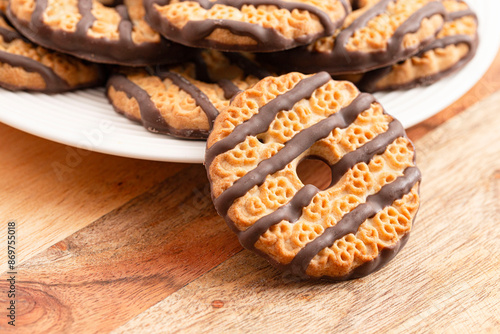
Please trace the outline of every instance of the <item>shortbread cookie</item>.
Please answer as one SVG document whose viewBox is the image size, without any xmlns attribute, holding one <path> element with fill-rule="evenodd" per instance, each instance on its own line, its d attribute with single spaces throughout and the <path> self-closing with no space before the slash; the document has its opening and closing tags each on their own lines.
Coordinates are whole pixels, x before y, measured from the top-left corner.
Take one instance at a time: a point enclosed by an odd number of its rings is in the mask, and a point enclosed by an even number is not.
<svg viewBox="0 0 500 334">
<path fill-rule="evenodd" d="M 25 40 L 14 28 L 9 25 L 0 12 L 0 87 L 12 90 L 25 90 L 49 93 L 56 93 L 94 86 L 102 84 L 104 80 L 101 67 L 73 57 L 47 50 Z"/>
<path fill-rule="evenodd" d="M 253 61 L 239 54 L 224 54 L 214 51 L 203 51 L 190 63 L 169 69 L 158 67 L 148 72 L 141 70 L 127 70 L 122 73 L 113 75 L 108 81 L 107 88 L 107 97 L 117 112 L 123 114 L 129 118 L 141 122 L 149 131 L 164 133 L 178 137 L 194 139 L 203 139 L 207 137 L 218 111 L 228 106 L 230 100 L 236 94 L 254 84 L 261 78 L 270 75 L 267 71 L 258 67 Z"/>
<path fill-rule="evenodd" d="M 147 20 L 153 28 L 169 39 L 188 46 L 213 48 L 224 51 L 244 51 L 265 52 L 289 49 L 296 46 L 309 44 L 317 38 L 330 35 L 339 27 L 350 10 L 350 6 L 347 0 L 332 0 L 328 1 L 314 0 L 186 0 L 145 0 Z"/>
<path fill-rule="evenodd" d="M 435 40 L 417 55 L 395 65 L 369 72 L 362 77 L 361 81 L 357 84 L 362 90 L 371 92 L 385 90 L 407 89 L 422 85 L 429 85 L 457 71 L 466 65 L 475 55 L 478 43 L 477 26 L 477 17 L 464 1 L 444 0 L 443 3 L 447 11 L 447 21 Z"/>
<path fill-rule="evenodd" d="M 414 149 L 400 122 L 385 113 L 381 105 L 369 93 L 360 93 L 352 83 L 345 81 L 335 81 L 325 72 L 309 76 L 297 73 L 291 73 L 278 77 L 268 77 L 236 96 L 230 106 L 221 112 L 208 139 L 205 163 L 211 185 L 213 199 L 217 211 L 237 234 L 242 245 L 262 255 L 287 274 L 300 278 L 329 278 L 335 280 L 344 280 L 363 276 L 379 269 L 402 248 L 407 239 L 419 205 L 419 193 L 420 173 L 416 166 Z M 330 165 L 332 182 L 327 189 L 321 190 L 310 184 L 304 185 L 296 173 L 296 166 L 307 157 L 319 158 Z"/>
<path fill-rule="evenodd" d="M 88 60 L 101 63 L 119 64 L 135 66 L 163 63 L 172 63 L 182 59 L 186 51 L 185 47 L 165 40 L 144 21 L 144 8 L 141 0 L 123 0 L 124 5 L 119 5 L 115 7 L 107 7 L 95 0 L 13 0 L 9 3 L 8 15 L 12 23 L 21 33 L 34 42 L 42 46 Z"/>
<path fill-rule="evenodd" d="M 263 55 L 263 59 L 286 71 L 294 70 L 307 73 L 313 73 L 325 70 L 334 75 L 352 73 L 366 72 L 373 69 L 389 66 L 414 54 L 433 41 L 436 34 L 443 26 L 445 10 L 440 0 L 365 0 L 362 7 L 352 12 L 347 18 L 342 29 L 338 30 L 333 36 L 322 38 L 310 45 L 278 53 Z"/>
</svg>

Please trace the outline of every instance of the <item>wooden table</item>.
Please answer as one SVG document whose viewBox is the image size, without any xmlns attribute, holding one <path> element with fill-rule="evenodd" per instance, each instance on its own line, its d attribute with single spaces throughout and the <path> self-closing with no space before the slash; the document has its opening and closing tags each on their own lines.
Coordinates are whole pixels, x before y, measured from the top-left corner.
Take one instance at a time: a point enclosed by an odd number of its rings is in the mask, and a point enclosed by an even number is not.
<svg viewBox="0 0 500 334">
<path fill-rule="evenodd" d="M 461 99 L 437 115 L 409 130 L 409 135 L 416 142 L 419 165 L 423 172 L 422 205 L 409 242 L 402 252 L 384 269 L 365 278 L 338 284 L 319 282 L 287 282 L 263 260 L 242 248 L 233 234 L 214 210 L 208 194 L 207 180 L 203 166 L 135 160 L 83 151 L 41 139 L 0 124 L 0 261 L 2 265 L 0 287 L 0 333 L 13 331 L 14 327 L 7 325 L 9 276 L 6 272 L 8 221 L 15 221 L 17 234 L 16 303 L 16 332 L 21 333 L 96 333 L 233 332 L 358 332 L 499 331 L 500 324 L 500 53 L 485 77 Z"/>
</svg>

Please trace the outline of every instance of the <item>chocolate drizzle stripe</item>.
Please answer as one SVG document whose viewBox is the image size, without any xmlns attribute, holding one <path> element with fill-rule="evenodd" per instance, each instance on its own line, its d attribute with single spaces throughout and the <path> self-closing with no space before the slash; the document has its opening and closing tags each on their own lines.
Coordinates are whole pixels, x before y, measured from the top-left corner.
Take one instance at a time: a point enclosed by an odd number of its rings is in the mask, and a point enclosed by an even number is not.
<svg viewBox="0 0 500 334">
<path fill-rule="evenodd" d="M 358 163 L 362 162 L 367 163 L 377 154 L 382 154 L 386 149 L 388 145 L 392 143 L 396 139 L 405 136 L 405 132 L 401 123 L 395 119 L 390 123 L 387 131 L 378 135 L 372 140 L 363 145 L 357 149 L 346 154 L 336 164 L 332 166 L 332 180 L 330 187 L 337 183 L 342 178 L 344 174 Z"/>
<path fill-rule="evenodd" d="M 408 48 L 402 48 L 402 42 L 406 34 L 417 31 L 421 25 L 421 20 L 437 15 L 446 16 L 446 10 L 440 1 L 429 2 L 414 13 L 396 29 L 392 37 L 388 39 L 386 49 L 372 52 L 348 51 L 345 46 L 356 31 L 364 26 L 373 18 L 385 12 L 389 3 L 398 0 L 382 0 L 370 8 L 343 30 L 339 34 L 335 39 L 335 44 L 331 52 L 309 51 L 307 47 L 302 47 L 295 49 L 262 56 L 260 57 L 281 68 L 298 70 L 311 73 L 320 70 L 326 70 L 333 74 L 338 74 L 366 72 L 375 69 L 391 65 L 414 54 L 431 42 L 435 36 L 422 41 L 418 45 Z"/>
<path fill-rule="evenodd" d="M 401 47 L 402 41 L 406 34 L 415 32 L 419 29 L 422 20 L 430 15 L 441 13 L 445 16 L 445 12 L 439 9 L 444 9 L 443 5 L 439 2 L 429 2 L 410 16 L 409 18 L 396 29 L 393 35 L 387 42 L 387 54 L 390 55 L 396 54 Z M 396 0 L 382 0 L 362 15 L 347 28 L 340 33 L 336 40 L 333 52 L 338 58 L 344 55 L 342 53 L 352 53 L 345 50 L 345 46 L 356 30 L 364 26 L 375 17 L 385 12 L 387 7 L 390 2 L 394 2 Z"/>
<path fill-rule="evenodd" d="M 284 147 L 269 159 L 261 161 L 256 168 L 246 174 L 235 182 L 232 186 L 227 189 L 214 200 L 215 207 L 221 216 L 226 217 L 229 208 L 237 198 L 242 196 L 255 186 L 263 183 L 267 175 L 271 175 L 282 169 L 315 143 L 317 141 L 328 136 L 335 128 L 345 128 L 351 124 L 357 117 L 360 113 L 369 108 L 375 100 L 373 96 L 369 94 L 361 93 L 352 101 L 350 105 L 342 109 L 336 113 L 300 132 L 287 142 Z"/>
<path fill-rule="evenodd" d="M 208 0 L 198 0 L 197 2 L 205 9 L 210 9 L 216 5 L 222 5 L 234 7 L 240 9 L 245 5 L 252 5 L 256 7 L 262 5 L 273 5 L 281 9 L 285 9 L 290 12 L 295 9 L 300 10 L 307 11 L 317 16 L 324 29 L 326 34 L 333 34 L 336 29 L 327 13 L 322 10 L 318 7 L 309 4 L 297 2 L 290 2 L 279 0 L 225 0 L 210 1 Z M 345 2 L 341 1 L 344 8 L 346 8 Z M 180 0 L 183 2 L 192 0 Z"/>
<path fill-rule="evenodd" d="M 205 165 L 209 167 L 215 157 L 233 148 L 240 143 L 244 141 L 247 136 L 256 135 L 265 131 L 269 126 L 279 112 L 285 110 L 289 110 L 298 102 L 303 99 L 308 98 L 313 94 L 315 90 L 327 83 L 331 78 L 329 74 L 325 72 L 321 72 L 313 76 L 303 79 L 290 90 L 271 101 L 265 105 L 259 108 L 259 112 L 254 115 L 247 121 L 235 127 L 231 133 L 226 137 L 212 145 L 206 152 Z"/>
<path fill-rule="evenodd" d="M 121 18 L 121 20 L 118 26 L 119 36 L 120 40 L 121 40 L 128 44 L 133 44 L 132 36 L 132 32 L 133 26 L 128 13 L 126 6 L 122 5 L 119 5 L 115 7 L 115 8 Z"/>
<path fill-rule="evenodd" d="M 320 190 L 313 185 L 309 184 L 299 190 L 291 200 L 291 201 L 270 214 L 259 219 L 251 226 L 247 230 L 238 232 L 238 237 L 241 244 L 248 249 L 255 249 L 254 245 L 262 234 L 263 234 L 272 226 L 277 224 L 283 220 L 289 221 L 291 223 L 295 223 L 301 216 L 304 207 L 308 206 L 314 197 Z"/>
<path fill-rule="evenodd" d="M 334 281 L 344 281 L 358 278 L 363 277 L 367 275 L 377 271 L 383 267 L 396 256 L 399 251 L 405 246 L 411 233 L 407 232 L 393 245 L 388 247 L 383 248 L 379 253 L 377 257 L 357 267 L 350 273 L 346 275 L 333 279 L 330 277 L 321 277 Z"/>
<path fill-rule="evenodd" d="M 446 20 L 449 21 L 453 21 L 461 18 L 467 16 L 471 16 L 475 18 L 477 22 L 477 16 L 469 7 L 468 9 L 459 11 L 452 12 L 448 12 L 446 16 Z"/>
<path fill-rule="evenodd" d="M 394 2 L 396 0 L 381 0 L 364 13 L 359 17 L 352 22 L 347 28 L 341 31 L 335 39 L 335 45 L 333 49 L 332 54 L 336 54 L 337 56 L 342 53 L 349 52 L 345 50 L 345 46 L 350 38 L 354 35 L 355 31 L 364 26 L 372 19 L 377 16 L 385 12 L 387 7 L 390 2 Z"/>
<path fill-rule="evenodd" d="M 78 0 L 77 5 L 78 3 L 78 10 L 81 16 L 80 20 L 76 26 L 75 34 L 82 38 L 86 37 L 88 31 L 93 25 L 95 21 L 95 18 L 92 13 L 92 0 Z"/>
<path fill-rule="evenodd" d="M 46 85 L 43 91 L 49 93 L 53 93 L 70 90 L 70 87 L 68 83 L 57 75 L 52 68 L 46 66 L 39 62 L 27 57 L 6 52 L 0 50 L 0 62 L 6 63 L 14 67 L 20 67 L 29 72 L 37 73 L 41 76 L 44 81 Z M 13 89 L 16 87 L 12 87 Z"/>
<path fill-rule="evenodd" d="M 111 86 L 116 90 L 124 92 L 129 98 L 135 98 L 139 105 L 141 117 L 141 120 L 148 129 L 160 129 L 167 128 L 167 125 L 160 112 L 146 91 L 123 75 L 114 75 L 108 80 L 107 87 L 107 92 Z"/>
<path fill-rule="evenodd" d="M 230 80 L 224 79 L 222 79 L 217 82 L 217 84 L 223 89 L 224 93 L 224 98 L 228 100 L 231 99 L 237 94 L 242 91 Z"/>
<path fill-rule="evenodd" d="M 126 94 L 128 98 L 135 98 L 140 108 L 141 119 L 135 121 L 140 121 L 149 131 L 167 133 L 175 135 L 179 137 L 192 138 L 204 138 L 208 135 L 207 131 L 194 129 L 177 129 L 171 126 L 166 122 L 147 92 L 139 86 L 130 80 L 125 76 L 121 74 L 114 74 L 108 81 L 106 91 L 109 99 L 109 88 L 113 86 L 116 91 L 120 91 Z M 120 113 L 128 115 L 123 111 L 118 109 L 115 106 L 115 110 Z"/>
<path fill-rule="evenodd" d="M 422 56 L 424 53 L 434 49 L 440 48 L 444 48 L 450 45 L 467 44 L 471 51 L 474 47 L 474 42 L 477 36 L 463 35 L 455 35 L 451 36 L 446 36 L 442 38 L 438 39 L 433 42 L 427 47 L 420 52 L 417 56 Z"/>
<path fill-rule="evenodd" d="M 43 29 L 44 25 L 43 24 L 43 14 L 47 8 L 48 4 L 48 0 L 39 0 L 35 2 L 35 8 L 32 14 L 29 28 L 34 31 L 37 32 Z M 10 8 L 10 4 L 7 12 L 9 17 L 10 18 L 14 17 L 12 16 L 14 15 L 9 15 L 11 13 Z M 12 20 L 12 23 L 15 24 L 15 20 Z M 19 28 L 18 26 L 15 27 Z"/>
<path fill-rule="evenodd" d="M 430 2 L 420 9 L 414 13 L 401 25 L 397 28 L 392 38 L 388 42 L 388 46 L 389 54 L 396 53 L 399 48 L 400 50 L 404 37 L 409 33 L 414 33 L 418 31 L 421 26 L 422 19 L 435 15 L 439 13 L 445 15 L 446 13 L 443 6 L 441 2 Z"/>
<path fill-rule="evenodd" d="M 0 36 L 2 36 L 5 42 L 9 43 L 10 42 L 16 39 L 24 39 L 15 31 L 14 31 L 1 27 L 0 28 Z"/>
<path fill-rule="evenodd" d="M 439 48 L 444 48 L 450 45 L 457 45 L 463 43 L 468 45 L 469 51 L 466 55 L 450 68 L 432 75 L 417 78 L 407 83 L 390 85 L 380 88 L 377 87 L 378 82 L 392 71 L 393 66 L 389 66 L 366 73 L 357 85 L 362 91 L 374 92 L 378 90 L 387 90 L 406 89 L 421 85 L 428 85 L 454 72 L 462 67 L 471 60 L 477 51 L 478 39 L 477 33 L 475 36 L 462 34 L 447 36 L 437 39 L 432 42 L 420 51 L 415 57 L 422 57 L 427 52 Z M 475 13 L 470 10 L 464 10 L 446 14 L 447 21 L 453 21 L 466 16 L 472 16 L 477 20 Z"/>
<path fill-rule="evenodd" d="M 314 34 L 304 35 L 291 39 L 286 38 L 273 28 L 266 28 L 257 24 L 226 19 L 220 19 L 190 20 L 180 29 L 164 18 L 154 5 L 168 5 L 171 1 L 147 0 L 148 2 L 145 6 L 147 19 L 152 27 L 163 33 L 169 38 L 190 46 L 201 47 L 213 47 L 227 51 L 235 50 L 240 51 L 257 51 L 262 52 L 288 49 L 299 44 L 307 44 L 320 37 L 331 35 L 343 20 L 332 22 L 328 14 L 319 8 L 310 4 L 277 0 L 241 0 L 197 1 L 201 7 L 208 9 L 218 4 L 225 5 L 241 9 L 245 5 L 271 5 L 291 11 L 295 9 L 307 11 L 316 16 L 323 27 L 323 31 Z M 215 29 L 224 29 L 238 36 L 247 36 L 256 41 L 257 45 L 234 45 L 206 39 Z M 341 4 L 348 14 L 350 8 L 345 1 L 341 0 Z"/>
<path fill-rule="evenodd" d="M 253 250 L 253 246 L 260 236 L 272 226 L 284 220 L 294 223 L 300 218 L 303 208 L 309 205 L 313 198 L 320 190 L 312 185 L 307 185 L 299 190 L 288 204 L 280 208 L 274 212 L 257 220 L 253 225 L 246 230 L 238 233 L 240 241 L 245 248 Z M 328 188 L 336 184 L 342 177 L 345 173 L 359 163 L 362 162 L 368 163 L 376 154 L 382 154 L 386 149 L 390 143 L 394 142 L 394 140 L 405 135 L 404 129 L 399 121 L 394 120 L 390 123 L 387 131 L 378 135 L 373 139 L 355 150 L 350 152 L 345 155 L 335 164 L 331 166 L 332 181 Z"/>
<path fill-rule="evenodd" d="M 77 5 L 81 18 L 73 32 L 65 31 L 61 29 L 55 29 L 44 23 L 43 17 L 48 5 L 48 0 L 36 0 L 35 8 L 31 16 L 31 20 L 27 22 L 17 17 L 8 8 L 7 15 L 11 22 L 19 32 L 38 45 L 84 59 L 96 62 L 129 65 L 148 65 L 154 63 L 171 63 L 180 60 L 188 52 L 184 46 L 170 42 L 163 38 L 158 42 L 145 42 L 138 44 L 132 43 L 131 34 L 126 33 L 131 24 L 125 23 L 125 29 L 121 27 L 125 20 L 123 14 L 118 28 L 121 37 L 126 37 L 126 39 L 93 38 L 87 34 L 89 28 L 93 26 L 95 18 L 92 14 L 92 0 L 78 0 Z"/>
<path fill-rule="evenodd" d="M 213 128 L 213 123 L 218 114 L 218 111 L 215 107 L 210 101 L 208 97 L 198 88 L 181 75 L 174 72 L 169 71 L 163 72 L 161 71 L 156 74 L 163 80 L 166 78 L 170 79 L 173 83 L 186 92 L 194 99 L 196 103 L 204 112 L 207 116 L 210 128 Z"/>
<path fill-rule="evenodd" d="M 15 39 L 24 39 L 17 31 L 11 30 L 0 26 L 0 36 L 2 36 L 5 42 L 9 42 L 8 43 Z M 0 17 L 4 18 L 3 17 L 1 14 Z"/>
<path fill-rule="evenodd" d="M 213 81 L 210 77 L 207 64 L 200 52 L 194 52 L 194 55 L 192 60 L 195 66 L 195 76 L 196 80 L 197 80 L 209 83 L 213 83 Z"/>
<path fill-rule="evenodd" d="M 4 62 L 14 67 L 22 67 L 25 71 L 40 74 L 46 85 L 44 91 L 48 93 L 52 93 L 69 90 L 70 88 L 68 83 L 57 75 L 52 68 L 46 66 L 39 62 L 27 57 L 10 53 L 4 51 L 0 51 L 0 61 Z M 15 39 L 25 39 L 16 32 L 10 31 L 7 29 L 3 29 L 9 32 L 8 39 L 12 38 L 11 40 L 7 40 L 8 43 Z M 47 0 L 43 0 L 41 4 L 37 2 L 33 16 L 37 10 L 43 3 L 45 1 L 45 6 Z M 2 32 L 3 37 L 5 36 Z"/>
<path fill-rule="evenodd" d="M 307 277 L 306 270 L 311 260 L 323 249 L 327 247 L 331 247 L 336 241 L 351 233 L 356 233 L 362 223 L 375 215 L 386 207 L 390 205 L 396 200 L 403 198 L 404 195 L 409 193 L 414 185 L 421 180 L 421 175 L 417 167 L 407 167 L 404 172 L 404 176 L 399 177 L 391 183 L 384 185 L 378 193 L 368 196 L 365 203 L 359 205 L 354 209 L 348 213 L 335 225 L 326 229 L 323 234 L 307 244 L 298 253 L 294 258 L 287 266 L 287 272 L 295 276 L 303 278 Z"/>
<path fill-rule="evenodd" d="M 227 52 L 223 53 L 225 57 L 229 59 L 231 63 L 236 65 L 243 70 L 246 76 L 250 75 L 254 76 L 259 79 L 262 79 L 271 75 L 271 73 L 258 65 L 253 61 L 239 53 L 233 53 Z"/>
</svg>

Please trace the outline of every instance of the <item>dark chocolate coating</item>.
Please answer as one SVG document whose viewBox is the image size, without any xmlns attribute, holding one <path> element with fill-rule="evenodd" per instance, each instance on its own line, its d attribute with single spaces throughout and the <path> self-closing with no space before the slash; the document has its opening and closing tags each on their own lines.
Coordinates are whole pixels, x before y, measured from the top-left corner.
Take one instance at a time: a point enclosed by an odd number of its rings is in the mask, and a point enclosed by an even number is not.
<svg viewBox="0 0 500 334">
<path fill-rule="evenodd" d="M 259 113 L 255 115 L 248 121 L 238 125 L 236 129 L 226 137 L 206 149 L 205 164 L 208 168 L 216 156 L 221 154 L 233 148 L 239 143 L 243 142 L 248 135 L 255 135 L 259 133 L 264 132 L 271 123 L 277 113 L 283 110 L 289 110 L 299 101 L 304 98 L 309 98 L 316 89 L 327 83 L 330 79 L 329 73 L 322 72 L 301 81 L 291 90 L 271 101 L 267 104 L 259 109 Z"/>
<path fill-rule="evenodd" d="M 218 81 L 218 85 L 223 89 L 225 99 L 229 99 L 228 100 L 232 98 L 241 91 L 231 80 L 225 79 L 221 79 L 223 80 Z"/>
<path fill-rule="evenodd" d="M 348 51 L 345 46 L 356 30 L 366 25 L 371 19 L 384 12 L 388 4 L 397 0 L 381 0 L 355 20 L 335 38 L 335 45 L 331 52 L 324 52 L 310 51 L 307 47 L 303 47 L 276 53 L 259 55 L 261 61 L 269 63 L 284 71 L 299 71 L 305 73 L 314 73 L 320 71 L 326 71 L 333 75 L 360 73 L 394 64 L 418 52 L 424 47 L 433 41 L 433 37 L 424 41 L 419 45 L 413 48 L 402 48 L 402 41 L 405 36 L 418 30 L 421 22 L 425 18 L 429 18 L 435 15 L 447 15 L 441 2 L 430 2 L 410 16 L 404 23 L 397 28 L 393 36 L 389 39 L 386 50 L 374 52 Z"/>
<path fill-rule="evenodd" d="M 244 51 L 267 52 L 283 50 L 310 43 L 320 37 L 331 35 L 342 24 L 343 19 L 333 23 L 328 14 L 313 5 L 297 2 L 290 2 L 279 0 L 219 0 L 215 1 L 201 0 L 189 0 L 199 3 L 202 8 L 208 9 L 217 4 L 222 4 L 240 9 L 245 5 L 273 5 L 289 11 L 296 9 L 308 11 L 317 17 L 324 28 L 323 32 L 315 34 L 302 36 L 295 39 L 287 39 L 274 29 L 266 28 L 256 24 L 225 19 L 189 21 L 181 30 L 162 17 L 154 7 L 155 4 L 162 5 L 170 4 L 170 0 L 145 0 L 147 22 L 168 39 L 193 47 L 212 48 L 225 51 Z M 215 29 L 222 29 L 230 31 L 233 35 L 248 36 L 257 42 L 252 45 L 240 45 L 226 44 L 206 39 Z M 350 13 L 350 6 L 345 0 L 341 0 L 346 14 Z"/>
<path fill-rule="evenodd" d="M 260 162 L 257 166 L 235 182 L 214 200 L 214 204 L 219 214 L 224 217 L 229 226 L 237 235 L 242 245 L 266 258 L 270 263 L 285 272 L 285 275 L 301 279 L 308 278 L 306 274 L 307 266 L 315 255 L 324 248 L 332 246 L 335 241 L 350 233 L 355 233 L 362 223 L 411 191 L 412 187 L 421 180 L 420 171 L 415 167 L 409 167 L 404 171 L 404 175 L 384 186 L 378 193 L 368 196 L 366 201 L 347 214 L 334 226 L 325 230 L 323 234 L 305 246 L 288 265 L 280 264 L 254 246 L 258 240 L 268 229 L 284 220 L 293 224 L 298 221 L 304 208 L 310 204 L 314 197 L 320 190 L 313 185 L 306 185 L 298 191 L 288 203 L 270 214 L 259 219 L 244 231 L 240 231 L 228 215 L 228 211 L 234 201 L 254 187 L 262 184 L 268 176 L 282 169 L 308 149 L 319 140 L 326 137 L 336 128 L 345 128 L 354 122 L 358 115 L 369 108 L 372 103 L 376 102 L 372 94 L 360 93 L 347 107 L 300 132 L 291 139 L 273 156 Z M 310 97 L 314 91 L 329 81 L 330 77 L 327 73 L 323 72 L 302 80 L 294 88 L 261 107 L 258 112 L 245 122 L 239 125 L 227 136 L 207 149 L 205 163 L 208 172 L 213 159 L 217 156 L 233 148 L 248 136 L 258 134 L 266 131 L 278 112 L 291 109 L 293 105 L 302 99 Z M 384 153 L 388 146 L 398 138 L 407 136 L 400 122 L 393 118 L 387 130 L 355 150 L 346 154 L 336 163 L 330 166 L 332 178 L 331 187 L 337 183 L 345 173 L 359 163 L 369 163 L 375 155 Z M 381 268 L 394 257 L 407 241 L 408 232 L 395 245 L 383 249 L 375 259 L 365 263 L 343 277 L 326 277 L 335 280 L 346 280 L 364 276 Z"/>
<path fill-rule="evenodd" d="M 106 38 L 93 38 L 87 35 L 88 30 L 94 23 L 95 19 L 91 12 L 92 6 L 92 0 L 78 0 L 78 9 L 82 16 L 74 32 L 67 32 L 59 29 L 55 30 L 43 22 L 43 14 L 47 8 L 48 0 L 37 0 L 35 9 L 29 22 L 18 19 L 8 7 L 7 14 L 10 20 L 17 30 L 36 44 L 94 62 L 135 66 L 139 66 L 164 63 L 171 63 L 179 61 L 189 52 L 184 46 L 163 39 L 158 43 L 147 43 L 135 44 L 132 40 L 132 24 L 128 16 L 126 7 L 122 5 L 115 7 L 122 19 L 119 25 L 119 40 L 110 40 Z"/>
<path fill-rule="evenodd" d="M 159 72 L 158 71 L 157 76 L 162 80 L 166 79 L 166 78 L 170 79 L 173 83 L 186 92 L 195 100 L 197 105 L 204 111 L 208 119 L 211 128 L 214 121 L 218 114 L 218 111 L 205 94 L 193 84 L 181 75 L 177 73 L 169 71 Z"/>
<path fill-rule="evenodd" d="M 421 177 L 420 171 L 415 167 L 408 167 L 404 172 L 404 176 L 399 177 L 394 181 L 388 184 L 384 185 L 378 193 L 368 196 L 365 203 L 358 205 L 355 209 L 348 213 L 335 225 L 326 229 L 323 234 L 307 244 L 304 248 L 302 248 L 292 261 L 287 265 L 287 269 L 291 275 L 301 278 L 307 278 L 306 271 L 310 262 L 322 249 L 332 246 L 334 242 L 351 233 L 356 233 L 360 226 L 365 220 L 374 216 L 395 201 L 402 198 L 405 194 L 409 193 L 415 184 L 420 181 Z"/>
<path fill-rule="evenodd" d="M 369 108 L 370 104 L 374 102 L 374 98 L 370 94 L 361 93 L 349 106 L 308 128 L 303 130 L 297 134 L 291 139 L 274 155 L 270 158 L 259 163 L 257 167 L 240 178 L 230 187 L 215 199 L 214 203 L 217 210 L 221 216 L 226 217 L 229 208 L 237 198 L 242 196 L 256 185 L 260 185 L 264 182 L 267 175 L 271 175 L 282 169 L 315 143 L 317 141 L 328 136 L 335 128 L 346 128 L 354 121 L 361 112 Z M 258 115 L 265 113 L 264 105 Z M 315 91 L 318 87 L 312 86 Z M 288 107 L 279 110 L 288 110 Z M 278 98 L 273 101 L 277 101 Z"/>
<path fill-rule="evenodd" d="M 262 79 L 268 76 L 273 75 L 269 71 L 264 68 L 259 64 L 251 60 L 245 56 L 240 53 L 231 52 L 227 52 L 223 55 L 229 59 L 231 63 L 237 65 L 241 69 L 242 69 L 245 75 L 250 75 L 254 76 L 259 79 Z"/>
<path fill-rule="evenodd" d="M 0 26 L 0 34 L 6 42 L 10 42 L 15 39 L 23 39 L 25 38 L 16 31 L 8 29 Z M 0 18 L 2 18 L 7 22 L 8 22 L 8 18 L 4 15 L 4 13 L 0 11 Z"/>
<path fill-rule="evenodd" d="M 115 90 L 124 92 L 128 98 L 134 98 L 137 100 L 140 110 L 141 120 L 131 118 L 132 120 L 141 122 L 147 130 L 154 132 L 158 132 L 172 135 L 177 137 L 191 139 L 202 139 L 208 137 L 208 131 L 196 129 L 177 129 L 166 123 L 166 122 L 146 91 L 128 79 L 125 75 L 119 74 L 113 74 L 108 80 L 106 91 L 108 92 L 111 86 L 115 88 Z M 117 112 L 128 116 L 128 115 L 114 106 L 114 108 Z"/>
<path fill-rule="evenodd" d="M 467 44 L 469 48 L 469 52 L 454 65 L 447 69 L 429 76 L 421 77 L 403 84 L 397 84 L 391 85 L 381 88 L 377 88 L 377 83 L 392 71 L 392 66 L 379 69 L 364 74 L 360 81 L 356 84 L 361 90 L 369 92 L 398 90 L 409 89 L 420 86 L 424 86 L 432 84 L 463 68 L 476 54 L 479 41 L 477 33 L 475 36 L 465 35 L 458 35 L 448 36 L 435 40 L 416 55 L 416 57 L 421 57 L 424 53 L 437 48 L 444 48 L 450 45 Z M 477 17 L 475 13 L 470 10 L 447 13 L 447 21 L 452 21 L 465 16 L 470 16 L 474 17 L 477 23 Z"/>
<path fill-rule="evenodd" d="M 165 122 L 161 114 L 149 97 L 148 93 L 121 74 L 113 75 L 108 81 L 107 92 L 112 85 L 117 90 L 125 92 L 129 98 L 135 97 L 139 105 L 141 114 L 141 120 L 133 119 L 142 123 L 150 131 L 163 133 L 186 139 L 204 139 L 208 137 L 209 131 L 197 129 L 176 129 Z M 171 71 L 166 66 L 157 66 L 154 68 L 146 68 L 151 75 L 157 76 L 162 80 L 168 78 L 177 86 L 191 96 L 206 115 L 211 129 L 214 121 L 219 112 L 206 95 L 201 90 L 188 80 L 178 73 Z M 221 80 L 213 82 L 208 72 L 207 65 L 199 54 L 194 54 L 192 61 L 195 66 L 195 79 L 209 83 L 214 83 L 218 85 L 223 89 L 225 98 L 230 99 L 240 92 L 239 88 L 235 84 L 229 80 Z M 245 74 L 259 76 L 268 73 L 249 59 L 241 55 L 234 54 L 229 58 L 230 62 L 240 66 Z M 115 107 L 116 111 L 122 114 L 127 114 Z M 239 59 L 244 57 L 246 60 Z"/>
<path fill-rule="evenodd" d="M 249 249 L 254 249 L 253 245 L 266 230 L 283 220 L 293 223 L 299 219 L 302 213 L 302 208 L 308 206 L 311 202 L 313 198 L 320 190 L 316 187 L 310 184 L 299 190 L 289 203 L 272 213 L 256 221 L 253 225 L 243 232 L 239 232 L 239 237 L 242 244 Z M 335 164 L 330 166 L 332 175 L 332 181 L 329 187 L 334 186 L 348 170 L 352 168 L 358 163 L 363 162 L 367 163 L 377 154 L 382 154 L 386 149 L 386 147 L 396 139 L 405 135 L 404 129 L 399 121 L 392 121 L 388 130 L 354 151 L 348 153 Z M 320 140 L 317 138 L 325 132 L 316 135 L 316 129 L 311 128 L 307 134 L 314 133 L 307 144 L 311 146 L 310 142 Z"/>
<path fill-rule="evenodd" d="M 71 86 L 64 80 L 55 73 L 53 69 L 39 62 L 28 57 L 11 53 L 4 51 L 0 51 L 0 62 L 3 63 L 8 64 L 13 67 L 21 67 L 27 72 L 38 73 L 42 78 L 46 84 L 46 88 L 37 91 L 48 93 L 58 93 L 96 86 L 102 84 L 104 80 L 104 75 L 100 75 L 95 81 L 75 86 Z M 0 28 L 0 34 L 6 42 L 11 42 L 16 39 L 21 39 L 27 42 L 18 32 L 1 27 Z M 24 90 L 27 91 L 33 90 L 25 87 L 14 86 L 0 81 L 0 86 L 6 89 L 14 91 Z M 34 49 L 37 46 L 33 45 Z"/>
</svg>

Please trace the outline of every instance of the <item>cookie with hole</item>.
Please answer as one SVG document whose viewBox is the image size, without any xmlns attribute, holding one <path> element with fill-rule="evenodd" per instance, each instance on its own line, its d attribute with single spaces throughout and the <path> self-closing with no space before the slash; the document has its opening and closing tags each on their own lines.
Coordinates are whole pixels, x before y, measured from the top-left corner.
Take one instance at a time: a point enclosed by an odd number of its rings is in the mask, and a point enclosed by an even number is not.
<svg viewBox="0 0 500 334">
<path fill-rule="evenodd" d="M 421 174 L 415 163 L 415 151 L 400 122 L 388 115 L 371 94 L 361 92 L 350 82 L 332 80 L 328 73 L 322 72 L 311 76 L 293 72 L 277 77 L 268 77 L 236 96 L 229 106 L 220 113 L 208 138 L 205 162 L 215 208 L 237 235 L 242 245 L 267 259 L 270 263 L 284 272 L 286 276 L 296 279 L 326 279 L 338 281 L 362 277 L 380 269 L 399 252 L 406 243 L 419 207 L 419 189 Z M 297 165 L 307 157 L 319 158 L 330 166 L 331 184 L 323 190 L 303 182 L 297 174 Z"/>
</svg>

